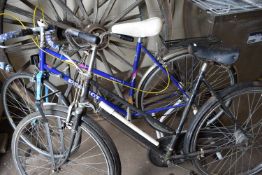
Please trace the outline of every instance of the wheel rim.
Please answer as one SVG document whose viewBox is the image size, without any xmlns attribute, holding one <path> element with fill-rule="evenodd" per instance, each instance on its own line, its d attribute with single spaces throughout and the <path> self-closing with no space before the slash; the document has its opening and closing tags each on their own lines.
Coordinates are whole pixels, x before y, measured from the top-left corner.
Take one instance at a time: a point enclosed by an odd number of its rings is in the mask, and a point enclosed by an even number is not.
<svg viewBox="0 0 262 175">
<path fill-rule="evenodd" d="M 32 145 L 29 145 L 23 141 L 25 141 L 24 137 L 27 136 L 27 140 L 31 139 L 30 143 L 33 143 L 32 139 L 41 143 L 41 147 L 48 149 L 47 145 L 44 147 L 42 143 L 47 143 L 42 131 L 41 139 L 40 140 L 41 131 L 44 127 L 39 124 L 38 127 L 31 130 L 32 125 L 31 124 L 35 121 L 41 121 L 41 116 L 35 116 L 26 122 L 20 130 L 17 136 L 14 149 L 15 149 L 15 159 L 18 165 L 20 171 L 29 174 L 39 174 L 40 172 L 43 174 L 52 174 L 52 169 L 51 162 L 49 158 L 51 156 L 46 156 L 34 148 L 32 150 Z M 72 154 L 68 162 L 59 169 L 57 173 L 74 174 L 74 173 L 81 174 L 88 174 L 88 172 L 96 172 L 96 174 L 110 174 L 110 168 L 108 164 L 108 159 L 103 150 L 100 146 L 98 142 L 90 132 L 84 128 L 80 127 L 82 128 L 82 139 L 76 152 L 72 153 Z M 63 143 L 65 149 L 63 152 L 61 149 L 61 144 L 58 143 L 60 139 L 59 134 L 61 130 L 56 124 L 56 119 L 61 120 L 61 117 L 62 116 L 51 115 L 47 116 L 52 133 L 52 140 L 54 151 L 58 154 L 64 155 L 68 145 L 70 134 L 66 134 L 67 130 L 63 129 L 64 142 Z M 63 160 L 63 156 L 57 156 L 55 157 L 56 164 L 58 164 Z M 33 131 L 32 135 L 29 131 Z M 98 153 L 99 150 L 102 153 Z M 62 120 L 64 120 L 63 116 Z"/>
<path fill-rule="evenodd" d="M 211 121 L 221 111 L 218 105 L 211 110 L 213 111 L 208 111 L 203 118 L 205 118 L 203 123 L 195 133 L 196 136 L 192 142 L 191 151 L 199 151 L 214 148 L 225 148 L 214 153 L 207 154 L 194 160 L 195 164 L 200 171 L 205 174 L 256 174 L 262 170 L 261 161 L 261 156 L 262 154 L 260 150 L 262 146 L 262 137 L 260 133 L 261 129 L 262 101 L 261 90 L 256 91 L 244 92 L 240 94 L 236 94 L 230 99 L 230 110 L 241 126 L 246 134 L 232 126 L 227 116 L 223 113 L 217 120 Z"/>
</svg>

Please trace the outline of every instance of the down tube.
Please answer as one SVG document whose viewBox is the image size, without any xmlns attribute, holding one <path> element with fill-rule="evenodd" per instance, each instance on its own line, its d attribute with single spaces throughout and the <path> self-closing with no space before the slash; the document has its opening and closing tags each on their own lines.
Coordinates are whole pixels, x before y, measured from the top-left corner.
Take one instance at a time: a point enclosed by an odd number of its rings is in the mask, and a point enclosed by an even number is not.
<svg viewBox="0 0 262 175">
<path fill-rule="evenodd" d="M 113 116 L 118 122 L 114 124 L 118 124 L 120 121 L 119 127 L 122 128 L 121 126 L 122 124 L 130 130 L 132 130 L 134 137 L 138 139 L 143 143 L 147 143 L 146 145 L 150 144 L 149 148 L 155 148 L 155 149 L 159 146 L 159 142 L 146 133 L 130 122 L 124 117 L 118 113 L 119 109 L 117 106 L 106 100 L 102 97 L 96 94 L 95 92 L 89 91 L 89 95 L 99 101 L 99 106 L 109 114 Z"/>
<path fill-rule="evenodd" d="M 80 88 L 81 88 L 83 87 L 68 76 L 63 73 L 60 71 L 54 68 L 50 67 L 47 65 L 45 65 L 45 69 L 47 70 L 53 74 L 54 74 L 62 78 L 66 83 L 71 84 L 75 87 Z M 90 96 L 95 99 L 99 101 L 103 101 L 115 110 L 119 112 L 120 113 L 125 116 L 126 115 L 126 111 L 123 109 L 106 100 L 102 97 L 98 95 L 94 92 L 90 90 L 89 93 Z"/>
</svg>

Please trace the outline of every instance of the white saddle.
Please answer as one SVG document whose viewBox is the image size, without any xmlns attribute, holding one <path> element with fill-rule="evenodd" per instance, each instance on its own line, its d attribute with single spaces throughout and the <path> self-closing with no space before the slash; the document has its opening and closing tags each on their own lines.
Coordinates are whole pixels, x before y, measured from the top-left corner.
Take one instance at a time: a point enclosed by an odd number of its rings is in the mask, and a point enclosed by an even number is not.
<svg viewBox="0 0 262 175">
<path fill-rule="evenodd" d="M 113 33 L 126 35 L 136 37 L 147 37 L 154 36 L 159 34 L 162 28 L 162 23 L 161 19 L 157 17 L 152 17 L 154 18 L 149 18 L 149 19 L 137 22 L 133 22 L 127 23 L 117 24 L 112 26 L 111 31 Z"/>
</svg>

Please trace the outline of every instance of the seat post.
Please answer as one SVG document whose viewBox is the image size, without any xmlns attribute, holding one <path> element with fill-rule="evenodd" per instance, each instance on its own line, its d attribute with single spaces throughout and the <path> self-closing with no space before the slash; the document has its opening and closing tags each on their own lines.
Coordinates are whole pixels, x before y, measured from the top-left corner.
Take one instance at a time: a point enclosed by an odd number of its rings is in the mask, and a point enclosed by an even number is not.
<svg viewBox="0 0 262 175">
<path fill-rule="evenodd" d="M 142 43 L 142 39 L 143 38 L 139 37 L 137 42 L 140 43 Z"/>
</svg>

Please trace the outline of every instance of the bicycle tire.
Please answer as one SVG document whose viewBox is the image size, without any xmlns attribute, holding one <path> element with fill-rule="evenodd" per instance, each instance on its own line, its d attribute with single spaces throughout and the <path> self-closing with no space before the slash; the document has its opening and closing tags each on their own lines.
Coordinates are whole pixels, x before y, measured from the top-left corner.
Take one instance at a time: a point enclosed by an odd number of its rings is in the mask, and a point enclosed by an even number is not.
<svg viewBox="0 0 262 175">
<path fill-rule="evenodd" d="M 74 151 L 66 164 L 59 170 L 57 172 L 59 175 L 59 172 L 63 173 L 63 171 L 70 172 L 69 174 L 73 174 L 77 172 L 80 174 L 86 174 L 89 168 L 92 173 L 97 174 L 102 171 L 104 175 L 104 171 L 111 175 L 121 175 L 121 165 L 118 152 L 113 142 L 106 132 L 88 116 L 82 117 L 81 126 L 82 139 L 78 149 Z M 37 136 L 41 134 L 41 128 L 30 130 L 31 124 L 33 122 L 38 121 L 38 126 L 41 126 L 42 120 L 41 122 L 42 117 L 37 111 L 24 118 L 19 124 L 13 135 L 12 142 L 12 154 L 15 165 L 20 174 L 25 174 L 41 172 L 43 174 L 53 171 L 50 169 L 48 169 L 47 164 L 42 164 L 37 168 L 30 171 L 30 167 L 31 167 L 39 161 L 40 161 L 44 158 L 48 158 L 48 156 L 44 156 L 30 146 L 25 143 L 23 137 L 27 135 L 28 139 L 31 138 L 35 141 L 35 137 L 29 137 L 32 136 Z M 58 119 L 65 120 L 67 115 L 67 109 L 63 106 L 56 105 L 51 107 L 53 109 L 44 110 L 49 123 L 49 127 L 53 127 L 50 129 L 52 135 L 52 139 L 53 147 L 57 154 L 59 153 L 63 154 L 63 151 L 59 152 L 59 146 L 56 141 L 60 139 L 55 139 L 55 136 L 58 136 L 57 132 L 60 132 L 61 128 L 56 128 L 56 125 L 52 123 L 52 118 L 56 120 Z M 64 142 L 68 140 L 67 136 L 69 136 L 71 132 L 66 135 L 66 128 L 63 129 Z M 107 170 L 101 169 L 97 169 L 100 167 L 99 164 L 103 164 L 105 163 L 107 167 L 108 165 Z M 97 154 L 96 148 L 98 148 L 104 155 Z M 56 162 L 58 163 L 62 161 L 56 156 Z M 100 157 L 104 158 L 106 162 L 102 163 Z M 33 134 L 29 134 L 30 131 L 36 132 Z M 99 163 L 95 163 L 93 159 L 97 160 Z M 90 161 L 90 163 L 86 165 L 86 161 Z M 64 144 L 66 150 L 68 145 Z M 30 162 L 30 157 L 34 160 Z M 91 144 L 91 139 L 93 139 L 92 143 L 96 145 Z M 24 159 L 20 158 L 24 155 Z M 95 154 L 90 156 L 90 153 Z M 29 167 L 25 168 L 26 164 Z M 89 137 L 85 136 L 86 133 Z M 44 142 L 42 139 L 40 142 Z M 26 150 L 24 152 L 20 150 Z M 93 171 L 98 172 L 96 173 L 92 172 Z M 81 152 L 86 150 L 86 152 Z M 37 156 L 39 157 L 37 160 Z"/>
<path fill-rule="evenodd" d="M 256 82 L 254 83 L 242 84 L 231 87 L 223 91 L 219 95 L 224 103 L 230 100 L 230 104 L 227 108 L 241 127 L 240 129 L 232 125 L 232 121 L 221 111 L 220 104 L 215 97 L 210 98 L 202 107 L 192 122 L 186 135 L 184 143 L 184 149 L 185 153 L 190 153 L 200 151 L 200 155 L 191 161 L 201 174 L 224 174 L 222 175 L 231 174 L 256 174 L 262 171 L 261 163 L 262 161 L 260 154 L 259 145 L 261 146 L 261 138 L 258 134 L 260 130 L 257 126 L 261 126 L 262 102 L 261 100 L 262 96 L 262 82 Z M 209 149 L 214 149 L 213 152 L 205 153 Z M 257 134 L 255 137 L 251 134 Z"/>
<path fill-rule="evenodd" d="M 35 101 L 35 81 L 32 74 L 26 73 L 15 73 L 7 79 L 5 81 L 3 84 L 2 89 L 2 98 L 4 110 L 7 118 L 12 127 L 15 129 L 20 119 L 26 116 L 31 113 L 36 111 L 35 104 L 34 99 Z M 50 96 L 48 102 L 64 104 L 62 105 L 68 105 L 68 101 L 66 99 L 58 89 L 48 81 L 44 79 L 43 83 L 44 87 L 47 87 L 50 92 L 59 92 L 54 95 Z M 12 85 L 16 85 L 15 87 Z M 47 104 L 49 103 L 44 103 Z"/>
<path fill-rule="evenodd" d="M 164 64 L 168 68 L 170 73 L 183 85 L 187 86 L 184 90 L 189 94 L 195 80 L 199 72 L 200 66 L 202 62 L 193 55 L 184 50 L 178 51 L 169 54 L 163 58 Z M 145 92 L 137 92 L 136 97 L 136 102 L 137 106 L 143 110 L 151 110 L 151 109 L 163 107 L 167 105 L 173 104 L 179 100 L 177 99 L 183 99 L 183 95 L 181 93 L 175 97 L 172 95 L 174 91 L 178 92 L 178 89 L 171 84 L 167 90 L 163 93 L 155 94 L 148 94 Z M 236 84 L 237 80 L 237 76 L 236 71 L 234 67 L 229 67 L 222 65 L 214 64 L 208 66 L 205 78 L 213 86 L 216 91 L 221 90 L 227 87 Z M 150 67 L 142 79 L 138 87 L 138 89 L 145 91 L 159 91 L 167 86 L 166 79 L 167 81 L 167 76 L 155 65 Z M 155 116 L 160 117 L 160 121 L 165 123 L 176 130 L 179 120 L 178 120 L 182 113 L 184 106 L 181 106 L 171 113 L 167 115 L 163 115 L 166 111 L 154 114 Z M 199 90 L 194 104 L 198 107 L 202 105 L 211 95 L 208 91 L 206 87 L 202 85 Z M 153 106 L 145 106 L 144 102 L 148 96 L 148 104 Z M 168 96 L 165 100 L 160 101 L 162 96 Z M 160 85 L 161 81 L 166 84 Z M 166 95 L 166 92 L 170 92 L 170 93 Z M 155 85 L 157 88 L 153 89 Z M 153 100 L 159 98 L 160 100 Z M 224 82 L 224 84 L 220 84 Z"/>
</svg>

